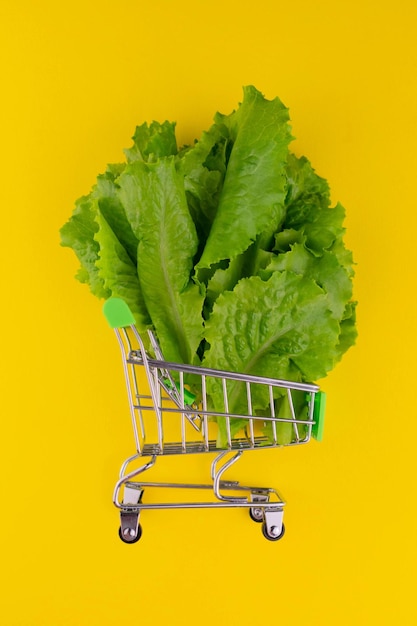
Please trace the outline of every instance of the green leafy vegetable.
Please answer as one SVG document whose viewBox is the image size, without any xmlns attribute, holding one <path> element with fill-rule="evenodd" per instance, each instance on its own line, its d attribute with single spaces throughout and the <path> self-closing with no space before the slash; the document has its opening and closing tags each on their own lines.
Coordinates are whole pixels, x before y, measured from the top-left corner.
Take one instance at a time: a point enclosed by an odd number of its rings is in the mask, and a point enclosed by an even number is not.
<svg viewBox="0 0 417 626">
<path fill-rule="evenodd" d="M 63 226 L 61 230 L 61 242 L 63 246 L 71 247 L 74 251 L 81 265 L 76 276 L 80 282 L 88 284 L 92 293 L 99 298 L 107 298 L 111 296 L 111 292 L 105 288 L 104 281 L 100 276 L 97 264 L 99 257 L 100 248 L 99 244 L 95 239 L 95 235 L 98 230 L 98 226 L 95 220 L 97 207 L 91 196 L 82 197 L 76 202 L 76 206 L 70 221 Z"/>
<path fill-rule="evenodd" d="M 216 114 L 212 125 L 193 145 L 177 148 L 174 122 L 143 124 L 136 128 L 132 147 L 125 151 L 126 163 L 111 165 L 98 178 L 89 195 L 78 200 L 72 217 L 61 229 L 61 244 L 72 248 L 82 264 L 77 276 L 98 298 L 122 297 L 133 311 L 140 333 L 153 328 L 167 360 L 188 363 L 203 363 L 206 367 L 304 382 L 324 378 L 356 340 L 356 303 L 352 299 L 353 260 L 343 241 L 345 211 L 339 203 L 332 207 L 327 180 L 317 175 L 307 158 L 290 153 L 291 133 L 288 110 L 277 97 L 269 102 L 253 86 L 245 87 L 242 104 L 229 115 Z M 229 412 L 238 414 L 245 405 L 245 390 L 242 382 L 229 381 Z M 208 382 L 210 411 L 223 412 L 223 390 L 214 382 Z M 253 410 L 261 417 L 271 401 L 260 387 L 253 390 Z M 291 418 L 287 396 L 277 389 L 273 399 L 278 417 Z M 283 422 L 276 425 L 278 442 L 290 443 L 294 436 L 294 425 Z M 305 396 L 301 391 L 292 398 L 301 414 L 305 407 Z M 220 443 L 226 439 L 225 422 L 218 418 Z M 245 425 L 237 418 L 231 424 L 232 437 Z M 271 423 L 267 421 L 264 433 L 271 436 Z"/>
<path fill-rule="evenodd" d="M 95 220 L 98 226 L 98 230 L 94 237 L 100 248 L 100 255 L 95 264 L 98 269 L 98 273 L 107 291 L 114 297 L 119 297 L 127 303 L 135 318 L 139 332 L 144 333 L 147 328 L 151 328 L 151 321 L 144 302 L 138 276 L 136 264 L 132 261 L 127 252 L 112 230 L 97 206 Z"/>
<path fill-rule="evenodd" d="M 203 319 L 201 313 L 204 299 L 199 288 L 190 278 L 198 243 L 196 230 L 188 209 L 184 188 L 183 177 L 177 172 L 173 156 L 150 163 L 145 163 L 139 160 L 129 164 L 119 178 L 120 196 L 138 243 L 137 261 L 140 286 L 148 311 L 161 344 L 162 350 L 167 360 L 186 363 L 192 361 L 203 336 Z"/>
<path fill-rule="evenodd" d="M 244 99 L 240 109 L 228 117 L 216 115 L 216 124 L 226 128 L 232 146 L 219 203 L 203 253 L 196 268 L 209 268 L 220 261 L 233 258 L 247 249 L 257 236 L 266 230 L 274 232 L 279 228 L 284 216 L 284 201 L 286 188 L 285 171 L 288 147 L 291 137 L 288 123 L 288 111 L 277 98 L 271 102 L 266 101 L 255 88 L 249 87 L 244 90 Z"/>
</svg>

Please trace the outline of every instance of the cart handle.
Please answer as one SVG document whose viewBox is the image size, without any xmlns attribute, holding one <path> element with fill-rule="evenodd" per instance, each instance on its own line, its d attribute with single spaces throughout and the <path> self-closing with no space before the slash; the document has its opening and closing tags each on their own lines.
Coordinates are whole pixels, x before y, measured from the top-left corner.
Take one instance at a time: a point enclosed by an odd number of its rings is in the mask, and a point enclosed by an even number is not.
<svg viewBox="0 0 417 626">
<path fill-rule="evenodd" d="M 321 442 L 323 439 L 324 427 L 324 423 L 326 404 L 326 395 L 324 391 L 320 391 L 315 393 L 314 400 L 313 419 L 315 423 L 312 428 L 312 434 L 316 441 Z"/>
<path fill-rule="evenodd" d="M 129 307 L 125 301 L 120 298 L 114 297 L 107 299 L 103 306 L 103 312 L 105 317 L 111 328 L 115 329 L 118 328 L 123 328 L 129 326 L 134 325 L 136 321 Z"/>
</svg>

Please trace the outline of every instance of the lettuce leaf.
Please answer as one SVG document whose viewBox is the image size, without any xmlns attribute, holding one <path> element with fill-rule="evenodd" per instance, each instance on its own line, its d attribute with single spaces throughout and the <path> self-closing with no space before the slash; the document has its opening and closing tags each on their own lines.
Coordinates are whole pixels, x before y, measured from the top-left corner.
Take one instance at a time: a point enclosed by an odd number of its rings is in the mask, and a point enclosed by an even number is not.
<svg viewBox="0 0 417 626">
<path fill-rule="evenodd" d="M 190 278 L 198 243 L 197 234 L 187 205 L 182 177 L 177 173 L 174 157 L 168 157 L 149 164 L 138 160 L 129 164 L 118 179 L 120 197 L 133 231 L 139 242 L 137 257 L 139 280 L 145 303 L 160 342 L 163 353 L 168 360 L 188 363 L 192 362 L 203 335 L 203 323 L 202 312 L 204 296 Z"/>
<path fill-rule="evenodd" d="M 289 270 L 303 276 L 310 278 L 328 294 L 329 303 L 329 307 L 336 319 L 341 319 L 345 310 L 346 304 L 352 297 L 352 284 L 348 272 L 345 267 L 340 264 L 336 256 L 327 250 L 323 250 L 321 256 L 317 256 L 307 249 L 305 245 L 296 242 L 287 253 L 273 257 L 271 261 L 260 274 L 265 278 L 277 271 Z"/>
<path fill-rule="evenodd" d="M 329 297 L 312 278 L 287 271 L 275 271 L 267 281 L 255 276 L 240 281 L 233 291 L 220 295 L 215 304 L 210 318 L 206 323 L 205 337 L 210 346 L 205 355 L 204 364 L 209 367 L 263 376 L 268 376 L 273 371 L 276 378 L 285 378 L 292 363 L 296 366 L 305 380 L 313 380 L 323 377 L 332 369 L 336 355 L 335 346 L 338 341 L 340 325 L 331 312 Z M 311 332 L 313 326 L 316 332 Z"/>
<path fill-rule="evenodd" d="M 184 178 L 184 185 L 189 209 L 195 224 L 199 241 L 198 258 L 204 248 L 213 222 L 216 215 L 225 175 L 227 163 L 227 139 L 221 132 L 220 128 L 215 123 L 208 131 L 203 133 L 200 139 L 192 147 L 188 147 L 179 152 L 177 162 L 177 168 Z"/>
<path fill-rule="evenodd" d="M 132 260 L 124 247 L 113 232 L 99 208 L 97 207 L 95 218 L 98 228 L 94 236 L 95 240 L 99 245 L 99 258 L 95 263 L 105 288 L 109 292 L 111 297 L 117 297 L 122 299 L 127 303 L 135 318 L 138 331 L 146 337 L 146 330 L 151 327 L 151 320 L 144 301 L 137 271 L 136 265 Z"/>
<path fill-rule="evenodd" d="M 76 201 L 76 205 L 70 220 L 60 229 L 61 241 L 62 246 L 72 248 L 80 263 L 80 268 L 76 276 L 79 281 L 88 285 L 92 293 L 99 298 L 106 298 L 110 297 L 111 293 L 105 286 L 96 264 L 99 258 L 99 244 L 95 239 L 95 235 L 99 227 L 95 221 L 96 207 L 90 195 L 82 197 Z"/>
<path fill-rule="evenodd" d="M 137 257 L 137 249 L 138 241 L 133 232 L 128 220 L 123 206 L 120 201 L 116 181 L 124 169 L 125 165 L 109 165 L 106 172 L 97 177 L 97 182 L 91 193 L 92 199 L 96 200 L 98 208 L 110 227 L 117 236 L 121 245 L 124 247 L 132 262 L 136 265 Z"/>
<path fill-rule="evenodd" d="M 124 150 L 128 162 L 139 160 L 148 161 L 153 161 L 159 158 L 177 154 L 177 145 L 175 133 L 175 123 L 167 121 L 161 123 L 154 121 L 149 126 L 146 122 L 138 127 L 137 125 L 133 138 L 133 146 L 129 149 Z"/>
<path fill-rule="evenodd" d="M 266 230 L 279 228 L 284 216 L 284 203 L 286 188 L 285 171 L 289 144 L 291 137 L 288 121 L 288 111 L 278 98 L 268 102 L 254 87 L 246 87 L 244 91 L 244 99 L 238 110 L 229 116 L 216 115 L 216 123 L 227 129 L 232 146 L 218 208 L 202 255 L 197 265 L 197 269 L 208 268 L 226 259 L 231 260 L 246 250 L 259 234 Z"/>
</svg>

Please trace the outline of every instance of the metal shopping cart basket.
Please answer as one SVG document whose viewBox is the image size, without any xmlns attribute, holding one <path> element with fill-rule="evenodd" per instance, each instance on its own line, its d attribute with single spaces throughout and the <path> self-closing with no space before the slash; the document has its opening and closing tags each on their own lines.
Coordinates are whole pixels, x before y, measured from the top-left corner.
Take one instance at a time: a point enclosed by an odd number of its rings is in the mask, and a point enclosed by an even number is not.
<svg viewBox="0 0 417 626">
<path fill-rule="evenodd" d="M 148 350 L 136 327 L 134 317 L 125 302 L 118 298 L 111 298 L 104 304 L 104 313 L 110 325 L 115 331 L 121 350 L 136 449 L 135 453 L 123 462 L 114 490 L 113 503 L 120 511 L 119 537 L 126 543 L 134 543 L 140 539 L 142 530 L 139 520 L 142 511 L 152 509 L 168 509 L 245 507 L 254 521 L 262 523 L 263 534 L 268 540 L 275 541 L 284 535 L 283 512 L 285 501 L 275 488 L 243 486 L 237 482 L 224 480 L 223 475 L 241 456 L 244 451 L 256 450 L 309 443 L 311 437 L 322 440 L 325 396 L 317 385 L 292 382 L 165 361 L 155 337 L 151 331 L 146 339 Z M 215 453 L 211 466 L 211 482 L 207 484 L 152 482 L 138 480 L 139 475 L 153 466 L 158 456 L 194 454 L 199 453 Z M 197 501 L 143 502 L 144 491 L 155 488 L 210 491 L 212 500 Z M 260 394 L 268 398 L 269 407 L 260 416 L 254 407 Z M 276 397 L 285 399 L 288 409 L 285 418 L 278 415 L 276 409 Z M 210 400 L 213 390 L 222 395 L 221 407 L 214 410 Z M 235 425 L 238 421 L 245 426 L 236 434 Z M 282 428 L 286 429 L 286 441 L 282 441 L 280 434 Z M 302 412 L 298 407 L 301 394 L 303 398 Z M 233 401 L 239 395 L 240 402 Z M 145 380 L 147 389 L 142 388 Z M 139 375 L 141 369 L 146 375 Z"/>
</svg>

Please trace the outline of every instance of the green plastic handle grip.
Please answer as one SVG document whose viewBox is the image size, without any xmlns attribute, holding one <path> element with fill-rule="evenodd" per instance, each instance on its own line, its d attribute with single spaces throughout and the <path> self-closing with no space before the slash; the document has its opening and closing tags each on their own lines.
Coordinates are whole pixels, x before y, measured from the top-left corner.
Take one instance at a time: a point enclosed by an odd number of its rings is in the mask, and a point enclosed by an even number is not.
<svg viewBox="0 0 417 626">
<path fill-rule="evenodd" d="M 324 427 L 324 421 L 326 405 L 326 395 L 324 391 L 320 391 L 315 393 L 314 400 L 313 419 L 315 423 L 312 428 L 312 436 L 319 442 L 323 441 Z"/>
<path fill-rule="evenodd" d="M 111 328 L 115 329 L 130 326 L 135 324 L 135 319 L 130 309 L 124 300 L 115 297 L 107 299 L 103 306 L 103 312 L 105 317 Z"/>
<path fill-rule="evenodd" d="M 190 405 L 192 405 L 196 400 L 196 395 L 194 394 L 186 388 L 185 387 L 183 388 L 184 400 L 185 404 Z M 169 389 L 173 389 L 173 387 L 169 379 L 164 379 L 164 383 Z M 175 383 L 176 390 L 180 393 L 181 389 L 179 384 Z"/>
</svg>

